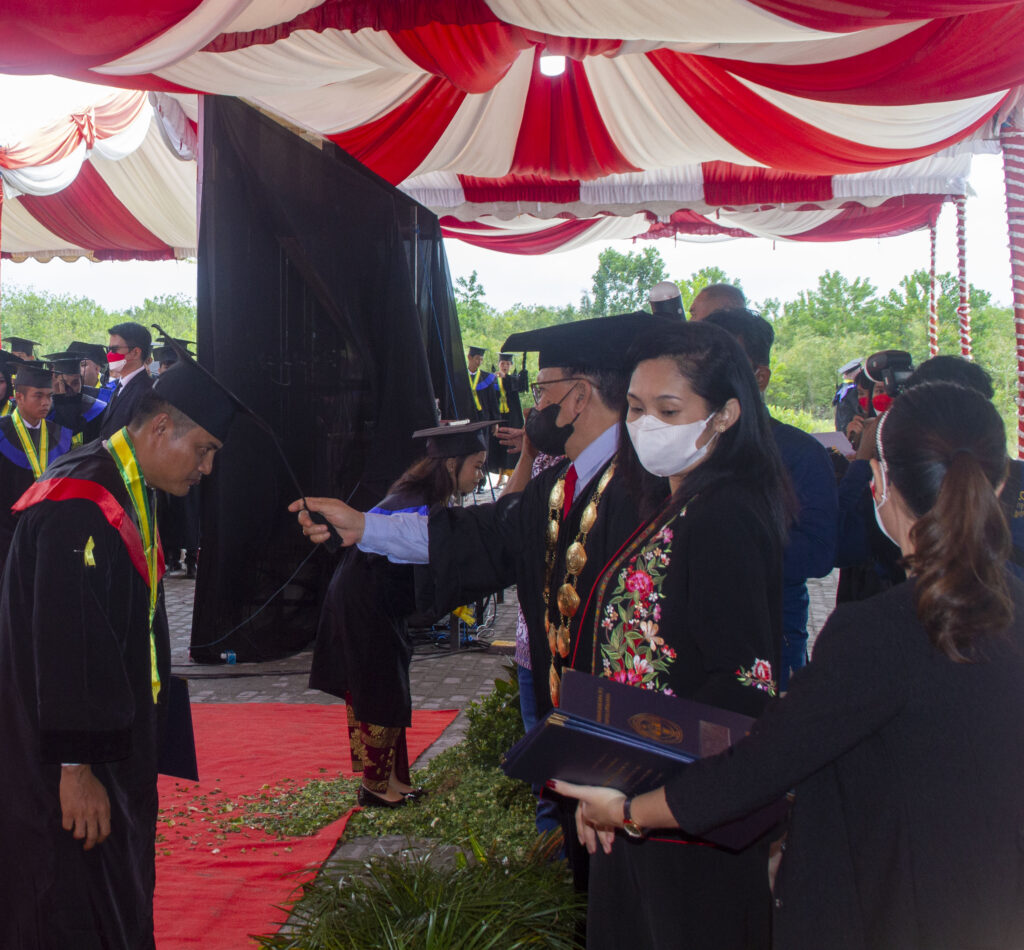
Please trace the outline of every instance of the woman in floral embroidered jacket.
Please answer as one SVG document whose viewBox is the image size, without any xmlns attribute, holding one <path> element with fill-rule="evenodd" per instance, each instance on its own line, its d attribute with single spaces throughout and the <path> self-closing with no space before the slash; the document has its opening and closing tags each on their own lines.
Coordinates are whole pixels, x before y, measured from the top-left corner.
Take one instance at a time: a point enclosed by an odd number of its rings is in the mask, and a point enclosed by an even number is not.
<svg viewBox="0 0 1024 950">
<path fill-rule="evenodd" d="M 603 574 L 593 596 L 599 599 L 591 670 L 622 683 L 685 697 L 757 717 L 775 691 L 774 674 L 781 643 L 781 552 L 786 507 L 784 477 L 750 365 L 737 343 L 719 328 L 701 324 L 683 324 L 649 337 L 637 346 L 624 425 L 636 454 L 623 462 L 640 485 L 644 473 L 667 477 L 673 495 L 665 505 L 663 483 L 649 493 L 655 510 Z M 610 852 L 591 857 L 587 947 L 674 947 L 749 950 L 770 945 L 770 899 L 765 845 L 753 846 L 740 855 L 669 833 L 641 842 L 619 834 Z"/>
</svg>

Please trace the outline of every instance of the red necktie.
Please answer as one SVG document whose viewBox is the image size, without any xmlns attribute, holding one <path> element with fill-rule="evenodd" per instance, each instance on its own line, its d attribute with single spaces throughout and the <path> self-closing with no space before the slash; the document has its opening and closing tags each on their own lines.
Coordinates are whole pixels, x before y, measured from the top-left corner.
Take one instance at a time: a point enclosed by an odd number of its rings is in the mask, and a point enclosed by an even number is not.
<svg viewBox="0 0 1024 950">
<path fill-rule="evenodd" d="M 578 476 L 574 464 L 571 464 L 566 473 L 564 484 L 563 520 L 567 519 L 572 505 Z"/>
</svg>

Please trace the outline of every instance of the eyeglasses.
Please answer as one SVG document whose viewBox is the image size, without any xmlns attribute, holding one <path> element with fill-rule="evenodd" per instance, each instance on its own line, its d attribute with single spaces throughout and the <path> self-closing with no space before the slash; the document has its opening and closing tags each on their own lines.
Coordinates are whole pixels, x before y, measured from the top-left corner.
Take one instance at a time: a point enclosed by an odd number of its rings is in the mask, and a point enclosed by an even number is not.
<svg viewBox="0 0 1024 950">
<path fill-rule="evenodd" d="M 541 382 L 536 382 L 531 384 L 530 389 L 535 404 L 539 402 L 543 396 L 544 388 L 552 384 L 569 381 L 579 381 L 585 379 L 582 377 L 566 377 L 558 379 L 548 380 Z"/>
<path fill-rule="evenodd" d="M 108 352 L 119 352 L 122 350 L 129 351 L 134 348 L 130 346 L 126 345 L 121 345 L 117 346 L 108 346 Z"/>
</svg>

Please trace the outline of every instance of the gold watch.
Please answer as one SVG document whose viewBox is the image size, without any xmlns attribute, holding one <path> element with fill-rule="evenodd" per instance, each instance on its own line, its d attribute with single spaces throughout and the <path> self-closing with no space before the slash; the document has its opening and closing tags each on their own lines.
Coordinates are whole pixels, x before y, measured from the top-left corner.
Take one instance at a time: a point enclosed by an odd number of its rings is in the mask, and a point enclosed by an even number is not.
<svg viewBox="0 0 1024 950">
<path fill-rule="evenodd" d="M 645 837 L 645 832 L 636 821 L 633 820 L 631 813 L 632 797 L 626 797 L 623 803 L 623 828 L 627 835 L 635 839 L 641 839 Z"/>
</svg>

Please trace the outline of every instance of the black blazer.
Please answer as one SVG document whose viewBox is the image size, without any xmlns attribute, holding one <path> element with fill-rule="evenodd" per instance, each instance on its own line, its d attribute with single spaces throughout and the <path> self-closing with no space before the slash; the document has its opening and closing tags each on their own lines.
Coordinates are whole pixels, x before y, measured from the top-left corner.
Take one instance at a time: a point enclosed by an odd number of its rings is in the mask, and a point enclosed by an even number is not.
<svg viewBox="0 0 1024 950">
<path fill-rule="evenodd" d="M 993 950 L 1020 948 L 1024 933 L 1024 585 L 1010 577 L 1016 617 L 1006 635 L 986 644 L 976 663 L 954 663 L 932 646 L 915 613 L 912 579 L 866 601 L 839 605 L 821 633 L 810 665 L 794 674 L 789 691 L 731 751 L 687 767 L 665 787 L 668 805 L 683 828 L 698 833 L 760 805 L 795 786 L 791 823 L 775 889 L 774 946 L 780 950 Z"/>
<path fill-rule="evenodd" d="M 111 402 L 102 415 L 97 438 L 106 439 L 129 423 L 137 405 L 154 384 L 148 369 L 144 369 L 138 373 L 123 387 L 119 387 L 111 398 Z"/>
</svg>

